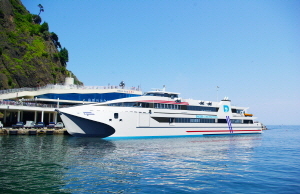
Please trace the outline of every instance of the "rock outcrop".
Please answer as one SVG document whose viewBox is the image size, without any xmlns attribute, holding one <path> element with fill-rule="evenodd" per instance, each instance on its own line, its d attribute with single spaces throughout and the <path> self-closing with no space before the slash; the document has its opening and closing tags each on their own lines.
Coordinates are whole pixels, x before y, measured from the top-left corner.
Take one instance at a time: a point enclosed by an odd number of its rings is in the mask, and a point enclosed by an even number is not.
<svg viewBox="0 0 300 194">
<path fill-rule="evenodd" d="M 49 84 L 63 83 L 65 78 L 72 74 L 66 68 L 66 63 L 68 60 L 68 54 L 65 48 L 62 49 L 56 34 L 48 32 L 48 24 L 46 23 L 40 24 L 35 15 L 29 13 L 23 5 L 20 0 L 1 0 L 0 3 L 0 90 L 14 88 L 43 86 Z M 75 80 L 75 84 L 83 84 L 74 76 Z"/>
</svg>

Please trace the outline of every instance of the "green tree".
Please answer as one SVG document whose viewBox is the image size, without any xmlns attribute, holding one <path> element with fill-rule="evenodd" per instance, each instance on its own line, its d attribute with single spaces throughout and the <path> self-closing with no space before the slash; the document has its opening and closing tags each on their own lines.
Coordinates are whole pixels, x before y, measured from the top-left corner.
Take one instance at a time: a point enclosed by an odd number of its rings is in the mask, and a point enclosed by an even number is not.
<svg viewBox="0 0 300 194">
<path fill-rule="evenodd" d="M 40 3 L 38 6 L 40 9 L 38 16 L 39 16 L 41 12 L 44 12 L 44 9 L 42 5 Z"/>
<path fill-rule="evenodd" d="M 51 33 L 51 39 L 55 41 L 56 42 L 58 42 L 58 38 L 59 39 L 56 33 L 52 32 Z"/>
<path fill-rule="evenodd" d="M 57 41 L 56 46 L 59 47 L 61 50 L 62 47 L 59 41 L 58 43 Z"/>
<path fill-rule="evenodd" d="M 61 49 L 59 54 L 60 60 L 65 67 L 66 67 L 67 64 L 65 63 L 69 61 L 68 52 L 68 50 L 64 47 L 65 48 Z"/>
<path fill-rule="evenodd" d="M 42 33 L 46 31 L 49 31 L 49 27 L 47 22 L 44 22 L 40 27 L 40 32 Z"/>
<path fill-rule="evenodd" d="M 39 24 L 40 24 L 42 20 L 40 16 L 41 12 L 44 12 L 44 9 L 42 5 L 40 3 L 38 6 L 40 9 L 38 15 L 35 15 L 35 13 L 32 17 L 34 23 Z"/>
<path fill-rule="evenodd" d="M 50 34 L 51 39 L 55 45 L 57 49 L 58 47 L 61 48 L 61 45 L 59 41 L 58 42 L 59 39 L 56 33 L 52 32 L 51 31 L 51 36 Z"/>
</svg>

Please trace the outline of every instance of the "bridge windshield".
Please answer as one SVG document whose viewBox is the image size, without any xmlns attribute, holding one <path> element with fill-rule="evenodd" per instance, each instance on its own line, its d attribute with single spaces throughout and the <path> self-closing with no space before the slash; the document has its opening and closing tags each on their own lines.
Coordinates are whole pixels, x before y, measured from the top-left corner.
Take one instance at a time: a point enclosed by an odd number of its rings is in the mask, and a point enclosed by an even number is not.
<svg viewBox="0 0 300 194">
<path fill-rule="evenodd" d="M 149 93 L 145 93 L 144 96 L 156 96 L 165 97 L 174 98 L 178 98 L 178 94 L 166 93 L 161 93 L 151 92 L 147 92 Z"/>
</svg>

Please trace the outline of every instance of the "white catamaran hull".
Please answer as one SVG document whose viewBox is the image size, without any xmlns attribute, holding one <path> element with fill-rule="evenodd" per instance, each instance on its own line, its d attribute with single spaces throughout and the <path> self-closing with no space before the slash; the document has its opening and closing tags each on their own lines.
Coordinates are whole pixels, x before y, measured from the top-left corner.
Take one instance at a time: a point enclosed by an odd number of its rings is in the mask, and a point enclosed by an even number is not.
<svg viewBox="0 0 300 194">
<path fill-rule="evenodd" d="M 174 111 L 171 113 L 166 112 L 162 113 L 155 113 L 155 109 L 147 109 L 148 112 L 140 112 L 124 108 L 116 107 L 104 107 L 98 110 L 91 107 L 86 111 L 82 111 L 80 106 L 75 108 L 75 107 L 61 111 L 60 114 L 68 132 L 69 133 L 74 136 L 84 136 L 99 137 L 103 138 L 108 137 L 126 137 L 159 136 L 182 136 L 199 135 L 222 134 L 251 133 L 262 133 L 262 124 L 260 123 L 239 124 L 233 123 L 185 123 L 163 122 L 158 122 L 156 118 L 163 118 L 168 117 L 177 118 L 182 117 L 191 118 L 196 117 L 195 114 L 183 114 L 179 111 Z M 124 109 L 120 113 L 119 109 Z"/>
</svg>

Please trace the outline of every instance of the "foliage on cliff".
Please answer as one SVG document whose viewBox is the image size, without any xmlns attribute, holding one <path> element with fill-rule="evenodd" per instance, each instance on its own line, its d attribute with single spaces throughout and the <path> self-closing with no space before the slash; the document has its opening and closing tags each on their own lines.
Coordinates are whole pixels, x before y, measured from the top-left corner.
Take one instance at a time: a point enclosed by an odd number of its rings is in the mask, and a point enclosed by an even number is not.
<svg viewBox="0 0 300 194">
<path fill-rule="evenodd" d="M 47 22 L 41 23 L 40 11 L 39 15 L 30 14 L 19 0 L 1 0 L 0 3 L 0 89 L 43 86 L 49 84 L 63 83 L 65 78 L 70 74 L 66 68 L 68 60 L 68 50 L 61 47 L 57 34 L 53 32 L 49 32 L 49 27 Z M 75 84 L 82 84 L 75 76 Z"/>
</svg>

